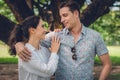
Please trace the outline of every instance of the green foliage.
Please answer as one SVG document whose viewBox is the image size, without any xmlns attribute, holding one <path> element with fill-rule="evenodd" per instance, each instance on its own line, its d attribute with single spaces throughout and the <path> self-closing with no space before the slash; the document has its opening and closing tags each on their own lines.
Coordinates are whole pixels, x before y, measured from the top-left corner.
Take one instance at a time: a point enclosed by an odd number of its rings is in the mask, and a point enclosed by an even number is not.
<svg viewBox="0 0 120 80">
<path fill-rule="evenodd" d="M 48 23 L 45 21 L 43 21 L 44 26 L 47 31 L 48 31 L 49 27 Z"/>
<path fill-rule="evenodd" d="M 13 14 L 7 5 L 4 1 L 5 0 L 0 0 L 0 14 L 4 15 L 5 16 L 14 22 L 16 22 L 16 20 Z"/>
<path fill-rule="evenodd" d="M 99 32 L 100 32 L 104 39 L 108 46 L 109 45 L 120 45 L 120 12 L 118 11 L 111 11 L 110 13 L 105 15 L 101 17 L 92 24 L 89 26 L 92 28 Z"/>
</svg>

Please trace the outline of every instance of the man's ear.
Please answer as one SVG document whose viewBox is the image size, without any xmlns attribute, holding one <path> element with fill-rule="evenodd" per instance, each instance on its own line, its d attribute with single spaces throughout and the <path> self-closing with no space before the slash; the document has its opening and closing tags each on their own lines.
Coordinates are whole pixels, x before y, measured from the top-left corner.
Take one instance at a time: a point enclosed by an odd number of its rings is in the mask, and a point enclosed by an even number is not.
<svg viewBox="0 0 120 80">
<path fill-rule="evenodd" d="M 34 32 L 35 34 L 35 28 L 29 28 L 29 32 L 33 34 Z"/>
<path fill-rule="evenodd" d="M 79 14 L 77 10 L 75 10 L 74 13 L 75 16 L 78 17 L 79 17 Z"/>
</svg>

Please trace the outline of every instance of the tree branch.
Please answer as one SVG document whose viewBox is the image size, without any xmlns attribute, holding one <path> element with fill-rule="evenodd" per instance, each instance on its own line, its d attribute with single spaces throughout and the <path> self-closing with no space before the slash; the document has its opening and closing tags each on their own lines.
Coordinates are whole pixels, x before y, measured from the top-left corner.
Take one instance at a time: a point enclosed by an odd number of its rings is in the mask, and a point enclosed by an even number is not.
<svg viewBox="0 0 120 80">
<path fill-rule="evenodd" d="M 101 0 L 103 1 L 99 0 L 93 0 L 93 2 L 89 5 L 88 6 L 82 13 L 81 18 L 81 22 L 86 26 L 88 26 L 95 21 L 101 16 L 109 12 L 110 11 L 109 8 L 115 1 L 116 0 Z"/>
<path fill-rule="evenodd" d="M 34 13 L 28 6 L 25 0 L 5 0 L 5 1 L 15 16 L 17 21 L 20 22 L 25 19 L 25 18 L 29 16 L 34 15 Z"/>
</svg>

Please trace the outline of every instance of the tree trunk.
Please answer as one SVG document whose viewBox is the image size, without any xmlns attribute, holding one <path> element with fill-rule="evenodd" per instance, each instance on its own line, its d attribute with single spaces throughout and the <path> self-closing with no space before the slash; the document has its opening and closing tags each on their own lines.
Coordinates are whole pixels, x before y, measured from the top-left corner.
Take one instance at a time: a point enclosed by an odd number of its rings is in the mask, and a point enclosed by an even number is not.
<svg viewBox="0 0 120 80">
<path fill-rule="evenodd" d="M 116 1 L 114 0 L 91 0 L 92 2 L 81 14 L 81 18 L 80 18 L 82 23 L 86 26 L 88 26 L 98 19 L 99 17 L 104 15 L 105 14 L 109 12 L 109 7 Z M 34 15 L 33 5 L 33 1 L 35 0 L 5 0 L 5 1 L 13 13 L 16 19 L 19 23 L 25 19 L 25 18 L 29 16 Z M 8 19 L 1 15 L 0 16 L 0 40 L 5 41 L 3 42 L 7 43 L 9 34 L 10 32 L 13 28 L 15 24 L 15 23 L 12 22 Z M 55 22 L 57 27 L 59 26 L 60 20 L 58 8 L 58 4 L 59 5 L 61 1 L 65 1 L 63 0 L 51 0 L 51 3 L 49 7 L 51 7 L 50 10 L 51 8 L 53 15 L 54 19 L 54 23 Z M 75 0 L 76 2 L 80 4 L 80 8 L 82 7 L 85 1 L 86 0 Z M 40 4 L 39 2 L 38 5 L 37 3 L 38 7 L 36 5 L 36 8 L 44 8 L 39 6 Z M 39 13 L 41 12 L 41 14 L 45 11 L 40 11 Z M 37 1 L 40 2 L 40 0 Z"/>
<path fill-rule="evenodd" d="M 56 22 L 60 22 L 60 18 L 59 14 L 58 5 L 60 4 L 60 0 L 57 0 L 57 3 L 56 0 L 52 0 L 51 4 L 52 14 L 53 12 L 53 17 Z"/>
<path fill-rule="evenodd" d="M 0 40 L 1 40 L 7 44 L 9 35 L 15 24 L 15 23 L 12 22 L 7 18 L 2 15 L 0 15 Z"/>
<path fill-rule="evenodd" d="M 81 16 L 81 22 L 86 26 L 88 26 L 94 22 L 101 16 L 102 16 L 106 14 L 110 11 L 109 9 L 110 5 L 111 7 L 112 5 L 115 1 L 116 0 L 101 0 L 103 1 L 99 0 L 93 0 L 93 2 L 89 5 L 88 6 L 82 13 Z"/>
</svg>

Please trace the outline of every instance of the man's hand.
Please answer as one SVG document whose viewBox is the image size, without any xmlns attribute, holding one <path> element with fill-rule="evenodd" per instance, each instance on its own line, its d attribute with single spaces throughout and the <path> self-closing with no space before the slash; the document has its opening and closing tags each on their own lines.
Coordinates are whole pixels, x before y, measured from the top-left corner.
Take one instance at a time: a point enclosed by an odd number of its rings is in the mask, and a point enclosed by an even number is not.
<svg viewBox="0 0 120 80">
<path fill-rule="evenodd" d="M 15 48 L 18 56 L 24 61 L 26 61 L 30 60 L 31 54 L 31 53 L 24 45 L 24 43 L 20 42 L 19 42 L 15 44 Z"/>
</svg>

